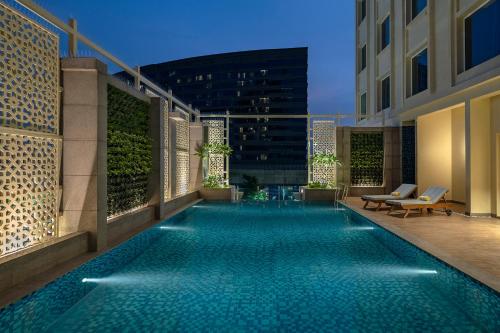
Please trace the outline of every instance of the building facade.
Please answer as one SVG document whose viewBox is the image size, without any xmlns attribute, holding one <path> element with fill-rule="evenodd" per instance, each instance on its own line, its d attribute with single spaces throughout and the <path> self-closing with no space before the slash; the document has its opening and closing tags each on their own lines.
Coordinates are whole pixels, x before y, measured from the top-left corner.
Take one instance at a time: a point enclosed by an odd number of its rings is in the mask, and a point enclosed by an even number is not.
<svg viewBox="0 0 500 333">
<path fill-rule="evenodd" d="M 237 52 L 197 57 L 144 66 L 141 67 L 141 74 L 175 92 L 176 96 L 191 104 L 203 114 L 220 114 L 262 116 L 261 118 L 231 118 L 229 129 L 229 142 L 234 151 L 230 159 L 230 178 L 233 183 L 240 184 L 244 174 L 256 176 L 261 184 L 307 184 L 307 170 L 306 119 L 268 119 L 265 115 L 307 115 L 307 68 L 308 48 L 290 48 Z"/>
<path fill-rule="evenodd" d="M 419 192 L 432 185 L 440 185 L 449 188 L 448 198 L 465 204 L 467 214 L 500 216 L 500 0 L 356 0 L 356 111 L 359 124 L 375 124 L 387 126 L 403 126 L 403 169 L 415 169 L 414 179 L 419 186 Z M 414 151 L 409 150 L 407 145 L 413 145 Z"/>
</svg>

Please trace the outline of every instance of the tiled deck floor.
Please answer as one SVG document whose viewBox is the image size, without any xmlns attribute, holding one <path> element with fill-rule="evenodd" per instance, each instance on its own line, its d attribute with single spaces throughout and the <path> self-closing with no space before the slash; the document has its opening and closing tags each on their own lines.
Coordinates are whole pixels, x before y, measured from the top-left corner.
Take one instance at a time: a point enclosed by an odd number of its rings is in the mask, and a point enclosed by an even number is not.
<svg viewBox="0 0 500 333">
<path fill-rule="evenodd" d="M 378 212 L 363 209 L 363 203 L 359 197 L 349 197 L 346 202 L 354 210 L 369 218 L 376 223 L 462 271 L 494 289 L 500 293 L 500 219 L 492 218 L 473 218 L 454 213 L 453 215 L 448 217 L 442 212 L 436 212 L 432 215 L 411 214 L 404 220 L 401 215 L 395 214 L 390 216 L 386 214 L 387 210 L 383 209 Z M 460 205 L 456 205 L 453 211 L 462 211 Z"/>
</svg>

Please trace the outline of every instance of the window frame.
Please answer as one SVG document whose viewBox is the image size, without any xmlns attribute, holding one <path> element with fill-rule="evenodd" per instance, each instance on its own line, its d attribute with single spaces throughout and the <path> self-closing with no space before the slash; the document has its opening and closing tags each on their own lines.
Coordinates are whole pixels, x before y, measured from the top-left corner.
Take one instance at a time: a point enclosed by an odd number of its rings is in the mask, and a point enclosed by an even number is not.
<svg viewBox="0 0 500 333">
<path fill-rule="evenodd" d="M 392 96 L 391 87 L 391 75 L 390 73 L 380 79 L 379 80 L 379 95 L 380 103 L 378 107 L 378 112 L 381 112 L 387 109 L 391 109 L 391 100 Z M 384 83 L 387 79 L 389 80 L 388 91 L 388 105 L 384 107 Z"/>
<path fill-rule="evenodd" d="M 367 1 L 365 0 L 360 0 L 358 3 L 358 25 L 362 23 L 366 17 L 367 7 Z"/>
<path fill-rule="evenodd" d="M 429 89 L 429 51 L 427 46 L 422 47 L 422 48 L 415 52 L 413 56 L 411 56 L 410 61 L 410 97 L 413 96 L 417 95 Z M 426 88 L 417 92 L 414 92 L 414 72 L 413 63 L 414 59 L 420 55 L 420 54 L 426 50 L 427 65 L 426 84 Z"/>
<path fill-rule="evenodd" d="M 365 91 L 361 93 L 359 97 L 360 109 L 359 115 L 360 117 L 365 116 L 367 115 L 367 111 L 366 96 L 367 95 L 366 91 Z M 363 96 L 364 98 L 364 113 L 362 112 L 363 110 L 362 105 L 363 107 Z"/>
<path fill-rule="evenodd" d="M 366 44 L 365 44 L 360 48 L 359 49 L 359 64 L 358 73 L 360 73 L 366 68 L 367 64 L 367 55 Z"/>
<path fill-rule="evenodd" d="M 412 21 L 421 13 L 427 8 L 428 8 L 429 3 L 428 0 L 426 0 L 426 4 L 419 12 L 415 14 L 414 11 L 414 3 L 419 0 L 408 0 L 410 1 L 409 16 L 410 16 L 408 22 L 408 23 Z"/>
<path fill-rule="evenodd" d="M 378 37 L 379 53 L 386 49 L 391 43 L 391 20 L 390 22 L 391 17 L 390 12 L 388 15 L 383 18 L 380 24 L 378 24 L 379 27 L 378 32 L 379 36 Z M 388 35 L 388 43 L 385 45 L 383 45 L 384 37 L 383 39 L 384 23 L 388 22 L 388 27 L 387 31 Z"/>
<path fill-rule="evenodd" d="M 470 12 L 463 16 L 461 20 L 462 46 L 462 62 L 461 60 L 462 73 L 473 69 L 500 55 L 499 53 L 494 57 L 488 59 L 482 62 L 472 66 L 468 68 L 467 65 L 467 46 L 466 39 L 467 41 L 466 30 L 466 20 L 485 7 L 491 0 L 486 0 Z"/>
</svg>

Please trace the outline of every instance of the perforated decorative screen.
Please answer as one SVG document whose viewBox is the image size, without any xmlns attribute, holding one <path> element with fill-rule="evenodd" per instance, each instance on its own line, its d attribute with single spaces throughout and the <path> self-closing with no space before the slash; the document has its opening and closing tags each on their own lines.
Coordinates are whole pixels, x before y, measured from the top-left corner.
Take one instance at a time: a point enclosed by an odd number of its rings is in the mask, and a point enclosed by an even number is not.
<svg viewBox="0 0 500 333">
<path fill-rule="evenodd" d="M 189 172 L 190 174 L 189 165 L 189 122 L 186 120 L 176 120 L 176 163 L 175 167 L 176 173 L 175 195 L 177 196 L 185 194 L 189 191 Z"/>
<path fill-rule="evenodd" d="M 57 195 L 59 172 L 59 165 L 60 143 L 58 139 L 41 138 L 33 136 L 0 133 L 0 255 L 12 252 L 43 241 L 57 234 Z"/>
<path fill-rule="evenodd" d="M 48 31 L 42 27 L 0 3 L 0 119 L 1 126 L 54 134 L 58 134 L 59 125 L 59 97 L 58 93 L 59 81 L 59 41 L 58 36 Z"/>
<path fill-rule="evenodd" d="M 319 154 L 323 153 L 332 154 L 336 154 L 336 126 L 334 120 L 315 120 L 313 123 L 313 154 Z M 313 164 L 312 169 L 312 181 L 329 184 L 335 183 L 336 173 L 336 165 Z"/>
<path fill-rule="evenodd" d="M 167 101 L 163 100 L 161 101 L 162 105 L 163 129 L 163 175 L 164 179 L 163 186 L 164 199 L 165 201 L 170 198 L 169 169 L 169 116 L 168 111 L 169 113 L 168 105 Z"/>
<path fill-rule="evenodd" d="M 22 15 L 0 3 L 0 196 L 0 255 L 4 255 L 39 243 L 57 235 L 60 152 L 61 141 L 59 135 L 59 40 L 57 36 Z"/>
<path fill-rule="evenodd" d="M 203 124 L 207 129 L 208 144 L 224 144 L 225 135 L 225 131 L 224 120 L 212 120 L 204 120 Z M 220 154 L 210 154 L 208 161 L 208 175 L 213 175 L 222 178 L 224 177 L 225 169 L 225 159 L 224 155 Z"/>
<path fill-rule="evenodd" d="M 177 151 L 176 154 L 176 196 L 182 195 L 188 192 L 189 188 L 189 153 L 182 151 Z"/>
<path fill-rule="evenodd" d="M 187 150 L 189 149 L 189 124 L 186 120 L 181 120 L 176 122 L 176 146 L 178 149 Z"/>
</svg>

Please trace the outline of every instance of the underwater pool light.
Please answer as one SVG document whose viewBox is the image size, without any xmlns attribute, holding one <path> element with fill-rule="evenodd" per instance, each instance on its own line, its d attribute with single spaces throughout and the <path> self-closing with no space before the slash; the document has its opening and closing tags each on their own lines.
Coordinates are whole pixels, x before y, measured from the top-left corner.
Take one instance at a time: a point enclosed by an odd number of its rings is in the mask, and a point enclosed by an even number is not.
<svg viewBox="0 0 500 333">
<path fill-rule="evenodd" d="M 158 228 L 164 230 L 181 231 L 194 231 L 194 229 L 190 227 L 182 226 L 169 225 L 167 226 L 161 226 Z"/>
</svg>

